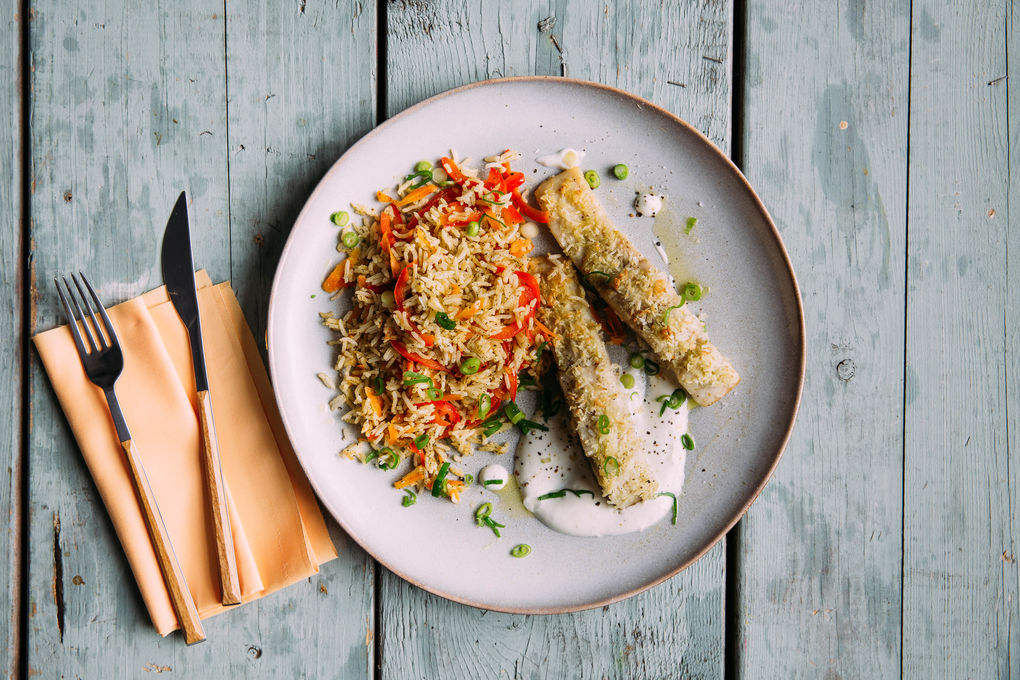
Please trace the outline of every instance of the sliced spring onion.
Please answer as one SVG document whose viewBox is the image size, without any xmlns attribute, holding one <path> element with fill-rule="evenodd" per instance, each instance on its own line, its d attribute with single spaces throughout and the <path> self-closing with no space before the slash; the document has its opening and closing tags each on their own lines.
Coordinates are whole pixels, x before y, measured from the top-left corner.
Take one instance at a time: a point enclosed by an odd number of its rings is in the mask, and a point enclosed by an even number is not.
<svg viewBox="0 0 1020 680">
<path fill-rule="evenodd" d="M 645 365 L 645 360 L 644 356 L 639 353 L 635 352 L 630 355 L 629 360 L 629 364 L 632 368 L 639 369 L 643 368 Z"/>
<path fill-rule="evenodd" d="M 450 462 L 444 462 L 441 466 L 433 483 L 431 491 L 431 495 L 434 497 L 439 497 L 446 494 L 446 478 L 449 472 L 450 466 Z"/>
<path fill-rule="evenodd" d="M 693 450 L 695 445 L 693 439 L 690 434 L 686 433 L 681 436 L 681 442 L 683 446 L 686 450 Z"/>
<path fill-rule="evenodd" d="M 532 430 L 537 430 L 545 432 L 549 431 L 549 427 L 530 420 L 524 419 L 516 423 L 523 434 L 527 434 Z"/>
<path fill-rule="evenodd" d="M 434 381 L 430 378 L 422 374 L 410 371 L 406 371 L 403 376 L 403 386 L 410 386 L 415 384 L 426 383 L 430 386 L 432 386 Z"/>
<path fill-rule="evenodd" d="M 467 225 L 466 232 L 468 236 L 473 237 L 478 235 L 480 228 L 479 221 L 472 221 Z"/>
<path fill-rule="evenodd" d="M 489 516 L 493 508 L 492 503 L 486 502 L 477 508 L 475 512 L 475 518 L 477 526 L 484 526 L 484 519 Z"/>
<path fill-rule="evenodd" d="M 490 395 L 486 393 L 481 396 L 478 402 L 477 418 L 481 419 L 486 417 L 491 407 L 491 399 Z"/>
<path fill-rule="evenodd" d="M 404 180 L 407 181 L 417 177 L 421 179 L 415 184 L 408 187 L 411 189 L 417 189 L 432 181 L 432 171 L 428 168 L 417 170 L 413 173 L 405 177 Z"/>
<path fill-rule="evenodd" d="M 620 466 L 619 463 L 615 457 L 609 457 L 605 460 L 603 468 L 606 475 L 614 475 L 619 473 Z"/>
<path fill-rule="evenodd" d="M 535 362 L 537 363 L 540 361 L 544 348 L 549 344 L 543 340 L 537 347 L 536 349 Z"/>
<path fill-rule="evenodd" d="M 650 359 L 646 359 L 644 363 L 644 369 L 646 374 L 651 375 L 658 375 L 660 368 L 658 363 Z"/>
<path fill-rule="evenodd" d="M 493 479 L 491 480 L 486 480 L 481 483 L 485 486 L 488 486 L 497 485 L 503 482 L 505 480 L 497 479 Z"/>
<path fill-rule="evenodd" d="M 457 323 L 449 317 L 445 312 L 437 312 L 435 316 L 435 322 L 441 327 L 447 330 L 455 330 Z"/>
<path fill-rule="evenodd" d="M 431 170 L 433 166 L 430 162 L 425 160 L 421 160 L 415 164 L 414 168 L 413 168 L 415 172 L 421 172 L 427 170 Z"/>
<path fill-rule="evenodd" d="M 684 305 L 684 300 L 681 300 L 680 304 L 668 307 L 663 313 L 661 321 L 663 325 L 668 324 L 668 320 L 672 310 L 680 308 Z"/>
<path fill-rule="evenodd" d="M 406 494 L 402 499 L 401 503 L 403 507 L 409 507 L 415 504 L 417 499 L 417 494 L 413 491 L 409 489 L 405 489 Z"/>
<path fill-rule="evenodd" d="M 566 496 L 567 490 L 560 490 L 541 495 L 538 498 L 539 501 L 544 500 L 555 498 L 561 498 Z"/>
<path fill-rule="evenodd" d="M 342 227 L 347 225 L 349 221 L 349 213 L 346 211 L 338 211 L 331 214 L 330 219 L 335 225 Z"/>
<path fill-rule="evenodd" d="M 486 515 L 483 519 L 484 524 L 490 528 L 496 536 L 497 538 L 501 537 L 500 533 L 498 529 L 503 528 L 506 526 L 493 520 L 490 515 Z"/>
<path fill-rule="evenodd" d="M 461 362 L 459 367 L 462 374 L 469 375 L 477 373 L 481 365 L 481 361 L 476 357 L 468 357 Z"/>
<path fill-rule="evenodd" d="M 588 170 L 583 173 L 584 178 L 592 190 L 600 187 L 600 178 L 598 174 L 595 170 Z"/>
<path fill-rule="evenodd" d="M 395 469 L 399 462 L 399 458 L 393 450 L 387 447 L 385 447 L 379 450 L 379 460 L 377 464 L 380 469 L 389 470 Z"/>
<path fill-rule="evenodd" d="M 613 173 L 615 177 L 619 180 L 623 180 L 627 178 L 629 174 L 629 169 L 627 165 L 623 164 L 618 164 L 613 167 Z"/>
<path fill-rule="evenodd" d="M 374 384 L 376 394 L 380 395 L 384 392 L 385 386 L 382 376 L 377 376 L 375 379 L 375 386 Z"/>
<path fill-rule="evenodd" d="M 586 489 L 566 489 L 577 497 L 581 497 L 582 495 L 587 494 L 594 498 L 594 492 L 590 490 Z"/>
<path fill-rule="evenodd" d="M 531 553 L 531 549 L 530 545 L 526 544 L 519 544 L 511 549 L 510 553 L 512 557 L 519 558 L 525 557 Z"/>
<path fill-rule="evenodd" d="M 356 232 L 348 230 L 341 235 L 341 243 L 347 248 L 354 248 L 360 242 L 360 238 Z"/>
<path fill-rule="evenodd" d="M 672 498 L 672 519 L 671 523 L 675 526 L 677 522 L 678 508 L 678 501 L 676 495 L 670 492 L 661 492 L 656 495 L 656 497 L 665 496 Z"/>
<path fill-rule="evenodd" d="M 442 395 L 442 393 L 439 389 L 434 387 L 431 387 L 426 390 L 426 393 L 429 399 L 434 401 L 439 399 Z"/>
<path fill-rule="evenodd" d="M 510 422 L 512 424 L 516 424 L 524 419 L 524 414 L 514 401 L 509 401 L 504 408 L 504 413 Z"/>
<path fill-rule="evenodd" d="M 686 225 L 684 230 L 685 234 L 690 234 L 693 229 L 696 225 L 699 220 L 695 217 L 688 217 L 686 221 Z"/>
<path fill-rule="evenodd" d="M 471 486 L 474 481 L 474 475 L 468 473 L 463 478 L 463 483 L 465 487 Z"/>
<path fill-rule="evenodd" d="M 621 384 L 627 389 L 632 389 L 635 384 L 635 379 L 633 375 L 629 373 L 623 373 L 620 378 Z"/>
<path fill-rule="evenodd" d="M 486 438 L 491 436 L 497 432 L 502 428 L 502 422 L 497 420 L 490 423 L 483 428 L 483 434 Z"/>
<path fill-rule="evenodd" d="M 371 462 L 371 461 L 379 456 L 379 452 L 373 449 L 369 451 L 364 460 L 365 463 Z"/>
<path fill-rule="evenodd" d="M 609 433 L 611 428 L 610 421 L 606 414 L 601 414 L 597 420 L 597 429 L 601 435 L 605 435 Z"/>
<path fill-rule="evenodd" d="M 422 449 L 429 444 L 429 436 L 426 434 L 421 434 L 414 439 L 414 444 L 418 449 Z"/>
<path fill-rule="evenodd" d="M 683 294 L 685 300 L 696 301 L 700 300 L 702 296 L 703 290 L 701 286 L 697 283 L 692 281 L 684 285 Z"/>
<path fill-rule="evenodd" d="M 584 280 L 590 280 L 590 277 L 595 276 L 602 276 L 607 281 L 613 278 L 612 276 L 604 271 L 594 270 L 584 275 Z"/>
<path fill-rule="evenodd" d="M 527 372 L 522 372 L 518 374 L 518 388 L 528 388 L 537 387 L 538 385 L 537 381 Z"/>
</svg>

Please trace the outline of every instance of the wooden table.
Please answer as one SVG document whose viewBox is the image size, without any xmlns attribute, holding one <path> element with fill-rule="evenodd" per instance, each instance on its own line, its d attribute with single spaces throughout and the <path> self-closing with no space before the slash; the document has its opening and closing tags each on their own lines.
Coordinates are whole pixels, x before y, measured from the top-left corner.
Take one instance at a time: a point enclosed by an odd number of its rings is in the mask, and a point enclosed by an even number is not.
<svg viewBox="0 0 1020 680">
<path fill-rule="evenodd" d="M 0 374 L 11 416 L 0 422 L 0 502 L 10 508 L 0 564 L 0 607 L 6 611 L 0 665 L 13 676 L 119 678 L 170 672 L 174 677 L 443 678 L 1020 678 L 1020 496 L 1020 218 L 1020 88 L 1006 78 L 1020 67 L 1020 2 L 718 0 L 602 3 L 561 0 L 481 3 L 454 0 L 350 1 L 117 3 L 4 0 L 0 205 Z M 808 331 L 807 380 L 797 428 L 775 476 L 744 520 L 700 562 L 661 586 L 617 605 L 567 616 L 519 616 L 480 611 L 434 597 L 390 575 L 335 529 L 340 556 L 313 579 L 207 623 L 208 642 L 194 648 L 154 634 L 109 521 L 27 337 L 61 321 L 49 281 L 58 273 L 85 269 L 110 301 L 123 299 L 162 284 L 157 251 L 167 212 L 182 187 L 190 193 L 198 263 L 218 279 L 231 279 L 257 337 L 264 331 L 269 287 L 282 245 L 302 202 L 331 163 L 373 125 L 423 99 L 464 82 L 526 74 L 566 75 L 616 85 L 671 109 L 733 155 L 774 215 L 800 279 Z"/>
</svg>

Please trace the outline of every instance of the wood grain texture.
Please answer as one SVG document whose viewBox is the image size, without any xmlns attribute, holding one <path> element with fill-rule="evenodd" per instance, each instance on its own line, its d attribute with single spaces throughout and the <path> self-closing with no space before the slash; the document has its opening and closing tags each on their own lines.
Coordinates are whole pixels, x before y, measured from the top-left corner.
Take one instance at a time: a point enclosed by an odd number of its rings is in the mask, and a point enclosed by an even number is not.
<svg viewBox="0 0 1020 680">
<path fill-rule="evenodd" d="M 536 2 L 477 6 L 472 3 L 442 2 L 393 2 L 388 4 L 387 81 L 387 115 L 393 114 L 425 98 L 455 86 L 492 77 L 535 74 L 566 75 L 608 83 L 646 97 L 688 119 L 728 151 L 730 128 L 731 5 L 725 2 L 599 3 Z M 421 591 L 383 569 L 380 592 L 382 677 L 386 678 L 533 677 L 722 677 L 725 551 L 722 543 L 693 566 L 662 585 L 622 603 L 577 614 L 541 617 L 497 614 L 455 604 Z"/>
<path fill-rule="evenodd" d="M 195 262 L 218 280 L 231 275 L 231 238 L 228 212 L 227 63 L 223 4 L 185 2 L 163 7 L 86 1 L 71 9 L 63 2 L 48 0 L 33 6 L 32 166 L 35 189 L 32 199 L 34 253 L 39 276 L 46 281 L 56 272 L 84 269 L 106 303 L 114 303 L 160 284 L 159 243 L 171 206 L 182 188 L 188 191 Z M 172 671 L 182 677 L 364 677 L 370 674 L 373 593 L 371 572 L 359 550 L 338 532 L 334 537 L 342 556 L 306 582 L 204 622 L 208 642 L 186 650 L 179 634 L 163 639 L 154 632 L 109 521 L 37 361 L 31 369 L 33 427 L 30 438 L 29 668 L 45 677 L 148 677 L 147 671 Z M 60 312 L 51 291 L 43 289 L 35 309 L 37 330 L 57 323 Z M 261 40 L 256 35 L 233 69 L 262 74 L 262 67 L 249 58 L 273 32 L 267 27 Z M 331 48 L 332 39 L 276 43 L 273 54 Z M 279 196 L 247 181 L 232 185 L 241 201 L 271 200 Z M 243 22 L 253 19 L 254 9 L 230 6 Z M 271 278 L 273 261 L 248 276 Z M 244 99 L 247 89 L 237 84 L 234 91 Z M 271 26 L 281 20 L 272 15 L 264 19 Z M 291 11 L 266 2 L 273 12 Z M 258 261 L 241 260 L 254 269 Z"/>
<path fill-rule="evenodd" d="M 1020 171 L 1016 166 L 1020 156 L 1020 84 L 1015 80 L 1011 86 L 1007 80 L 998 83 L 1006 87 L 1008 144 L 1007 169 L 1009 176 L 1006 221 L 1006 298 L 1004 307 L 1006 336 L 1006 448 L 1011 456 L 1010 463 L 1014 463 L 1020 447 Z M 1016 533 L 1020 523 L 1020 478 L 1015 467 L 1010 467 L 1007 481 L 1009 485 L 1010 512 L 1008 519 L 1012 532 L 1009 549 L 1004 553 L 1004 598 L 1006 602 L 1020 602 L 1020 571 L 1015 567 L 1020 548 Z M 1007 20 L 1007 72 L 1020 73 L 1020 4 L 1011 3 Z M 1020 619 L 1015 608 L 1006 618 L 1008 633 L 1007 650 L 1020 650 Z M 1011 652 L 1007 656 L 1009 666 L 1007 677 L 1020 678 L 1020 654 Z"/>
<path fill-rule="evenodd" d="M 241 603 L 241 591 L 234 547 L 226 501 L 211 396 L 209 390 L 202 390 L 197 393 L 198 412 L 203 450 L 203 463 L 207 497 L 213 522 L 213 527 L 221 592 L 221 603 L 225 605 L 233 605 Z"/>
<path fill-rule="evenodd" d="M 22 171 L 21 68 L 21 32 L 23 19 L 18 3 L 8 0 L 3 5 L 0 29 L 0 122 L 0 171 L 5 179 L 0 185 L 0 285 L 6 293 L 0 297 L 0 381 L 5 387 L 4 411 L 8 416 L 0 421 L 0 507 L 5 509 L 0 548 L 0 627 L 0 673 L 9 678 L 17 678 L 21 618 L 20 603 L 21 574 L 22 472 L 22 396 L 23 378 L 22 374 L 24 275 L 27 266 L 22 257 L 22 232 L 24 175 Z"/>
<path fill-rule="evenodd" d="M 788 248 L 801 287 L 807 331 L 807 376 L 797 425 L 777 472 L 739 527 L 736 583 L 734 666 L 739 677 L 800 677 L 889 678 L 899 674 L 904 285 L 909 17 L 905 3 L 889 1 L 828 4 L 750 0 L 747 4 L 743 170 L 769 209 Z"/>
<path fill-rule="evenodd" d="M 177 559 L 161 514 L 154 498 L 136 446 L 131 439 L 121 442 L 128 465 L 132 482 L 141 507 L 144 522 L 149 533 L 164 582 L 167 588 L 173 609 L 187 644 L 194 644 L 205 640 L 205 635 L 195 602 L 188 587 L 183 571 Z"/>
<path fill-rule="evenodd" d="M 908 281 L 904 488 L 903 677 L 1014 677 L 1017 669 L 1017 566 L 1013 557 L 1020 533 L 1015 521 L 1017 449 L 1008 445 L 1007 420 L 1016 403 L 1017 375 L 1008 362 L 1017 355 L 1015 324 L 1016 298 L 1010 299 L 1007 272 L 1020 264 L 1015 248 L 1008 252 L 1008 232 L 1016 229 L 1015 217 L 1009 213 L 1010 175 L 1010 113 L 1016 116 L 1015 97 L 1010 102 L 1007 75 L 1007 3 L 913 2 L 910 128 Z"/>
</svg>

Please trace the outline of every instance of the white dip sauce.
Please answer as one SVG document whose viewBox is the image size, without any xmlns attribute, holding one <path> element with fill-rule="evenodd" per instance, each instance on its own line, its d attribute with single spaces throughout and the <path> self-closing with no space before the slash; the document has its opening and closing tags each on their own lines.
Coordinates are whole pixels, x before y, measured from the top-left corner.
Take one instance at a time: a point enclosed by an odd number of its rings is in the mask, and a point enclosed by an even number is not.
<svg viewBox="0 0 1020 680">
<path fill-rule="evenodd" d="M 542 165 L 548 167 L 557 168 L 564 170 L 578 166 L 585 155 L 585 152 L 570 148 L 565 148 L 556 153 L 543 156 L 537 158 L 537 162 Z"/>
<path fill-rule="evenodd" d="M 608 504 L 602 496 L 589 464 L 569 425 L 564 406 L 560 414 L 548 421 L 550 432 L 532 432 L 522 438 L 516 453 L 515 471 L 525 507 L 551 528 L 562 533 L 579 536 L 601 536 L 641 531 L 671 515 L 673 500 L 667 496 L 659 497 L 619 510 Z M 660 377 L 648 377 L 640 370 L 628 368 L 627 372 L 635 377 L 635 387 L 626 391 L 636 434 L 635 448 L 646 450 L 652 473 L 659 482 L 659 491 L 679 495 L 683 486 L 686 454 L 680 438 L 688 429 L 688 400 L 677 410 L 667 408 L 663 417 L 658 417 L 662 402 L 654 401 L 657 396 L 671 394 L 675 386 Z M 540 496 L 565 489 L 588 490 L 594 493 L 578 496 L 569 492 L 563 497 L 539 500 Z"/>
<path fill-rule="evenodd" d="M 485 489 L 496 490 L 500 490 L 505 487 L 508 479 L 508 472 L 503 466 L 493 463 L 483 468 L 479 473 L 479 478 Z"/>
<path fill-rule="evenodd" d="M 634 208 L 639 216 L 648 216 L 653 217 L 662 209 L 665 196 L 655 194 L 648 193 L 641 194 L 634 200 Z"/>
</svg>

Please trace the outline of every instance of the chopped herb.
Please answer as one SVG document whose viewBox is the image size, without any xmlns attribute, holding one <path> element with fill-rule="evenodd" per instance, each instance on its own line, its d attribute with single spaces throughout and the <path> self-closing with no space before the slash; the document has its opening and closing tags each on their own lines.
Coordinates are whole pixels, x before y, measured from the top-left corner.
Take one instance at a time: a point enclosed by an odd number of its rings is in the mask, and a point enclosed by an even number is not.
<svg viewBox="0 0 1020 680">
<path fill-rule="evenodd" d="M 671 523 L 675 526 L 677 522 L 678 508 L 678 501 L 676 495 L 670 492 L 661 492 L 656 495 L 657 497 L 664 496 L 670 497 L 672 500 L 672 519 Z"/>
<path fill-rule="evenodd" d="M 619 473 L 620 467 L 619 463 L 615 457 L 608 457 L 605 461 L 603 468 L 606 475 L 614 475 Z"/>
<path fill-rule="evenodd" d="M 688 217 L 686 221 L 686 225 L 684 230 L 685 234 L 690 234 L 693 229 L 696 225 L 699 220 L 695 217 Z"/>
<path fill-rule="evenodd" d="M 480 359 L 473 357 L 468 357 L 461 362 L 459 367 L 462 374 L 467 375 L 471 375 L 477 373 L 481 365 Z"/>
<path fill-rule="evenodd" d="M 479 232 L 480 226 L 478 221 L 472 221 L 467 225 L 466 232 L 468 236 L 472 237 L 477 236 Z"/>
<path fill-rule="evenodd" d="M 515 424 L 524 419 L 524 414 L 514 401 L 509 401 L 504 408 L 504 413 L 512 425 Z"/>
<path fill-rule="evenodd" d="M 627 178 L 629 174 L 629 170 L 627 165 L 623 164 L 618 164 L 614 166 L 613 171 L 614 176 L 619 180 L 623 180 Z"/>
<path fill-rule="evenodd" d="M 650 359 L 646 359 L 644 363 L 644 369 L 646 374 L 651 375 L 655 375 L 659 373 L 660 368 L 657 362 Z"/>
<path fill-rule="evenodd" d="M 531 547 L 527 544 L 519 544 L 513 548 L 510 552 L 511 556 L 517 558 L 521 558 L 525 557 L 531 553 Z"/>
<path fill-rule="evenodd" d="M 428 445 L 429 441 L 429 436 L 426 434 L 421 434 L 414 439 L 414 444 L 418 449 L 422 449 Z"/>
<path fill-rule="evenodd" d="M 584 178 L 592 190 L 600 187 L 600 178 L 598 174 L 595 170 L 588 170 L 583 173 Z"/>
<path fill-rule="evenodd" d="M 693 450 L 695 445 L 693 439 L 690 434 L 685 433 L 685 434 L 681 436 L 681 442 L 683 446 L 686 450 Z"/>
<path fill-rule="evenodd" d="M 360 238 L 356 232 L 348 230 L 341 235 L 341 243 L 347 248 L 353 248 L 358 245 Z"/>
<path fill-rule="evenodd" d="M 683 291 L 684 300 L 697 301 L 701 299 L 703 291 L 702 287 L 697 283 L 692 281 L 685 284 Z"/>
<path fill-rule="evenodd" d="M 335 225 L 342 227 L 348 224 L 349 220 L 349 213 L 345 211 L 338 211 L 331 214 L 330 219 Z"/>
<path fill-rule="evenodd" d="M 441 327 L 447 330 L 454 330 L 457 324 L 444 312 L 437 312 L 435 316 L 435 322 Z"/>
<path fill-rule="evenodd" d="M 643 355 L 637 352 L 630 354 L 629 360 L 629 364 L 632 368 L 639 369 L 643 368 L 645 365 L 645 359 Z"/>
<path fill-rule="evenodd" d="M 609 417 L 605 414 L 601 414 L 597 420 L 597 429 L 600 434 L 605 435 L 609 434 L 611 427 Z"/>
<path fill-rule="evenodd" d="M 421 383 L 426 383 L 431 387 L 434 381 L 430 378 L 422 374 L 410 371 L 405 371 L 403 378 L 403 386 L 409 386 Z"/>
<path fill-rule="evenodd" d="M 444 462 L 441 466 L 435 479 L 432 486 L 431 493 L 432 497 L 439 497 L 446 494 L 446 478 L 449 472 L 450 466 L 450 462 Z"/>
<path fill-rule="evenodd" d="M 561 498 L 566 496 L 567 490 L 559 490 L 542 495 L 538 497 L 538 501 L 545 500 L 555 498 Z"/>
<path fill-rule="evenodd" d="M 403 507 L 409 507 L 415 504 L 417 499 L 417 496 L 415 492 L 409 489 L 404 489 L 407 495 L 402 498 L 402 503 L 401 503 Z"/>
<path fill-rule="evenodd" d="M 492 503 L 486 502 L 477 508 L 475 512 L 475 518 L 477 526 L 483 526 L 484 519 L 489 516 L 493 508 Z"/>
<path fill-rule="evenodd" d="M 491 397 L 488 393 L 482 395 L 478 401 L 477 417 L 480 419 L 485 418 L 491 407 Z"/>
<path fill-rule="evenodd" d="M 630 389 L 634 387 L 635 383 L 635 379 L 632 374 L 628 373 L 623 373 L 620 378 L 620 382 L 626 389 Z"/>
<path fill-rule="evenodd" d="M 667 325 L 670 314 L 672 310 L 677 309 L 683 306 L 685 302 L 684 300 L 681 300 L 680 304 L 668 307 L 664 312 L 661 320 L 663 325 Z"/>
</svg>

